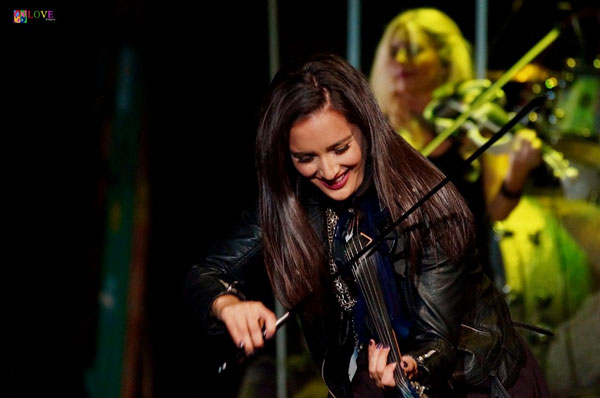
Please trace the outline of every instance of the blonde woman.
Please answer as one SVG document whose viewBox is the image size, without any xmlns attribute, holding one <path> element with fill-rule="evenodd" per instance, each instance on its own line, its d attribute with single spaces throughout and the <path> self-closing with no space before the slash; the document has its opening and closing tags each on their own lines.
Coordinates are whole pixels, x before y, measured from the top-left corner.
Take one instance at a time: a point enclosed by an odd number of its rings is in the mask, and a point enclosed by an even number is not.
<svg viewBox="0 0 600 398">
<path fill-rule="evenodd" d="M 380 106 L 397 133 L 401 135 L 420 151 L 434 138 L 436 133 L 432 123 L 424 118 L 423 113 L 434 97 L 436 90 L 474 79 L 470 44 L 464 37 L 455 22 L 441 11 L 431 8 L 420 8 L 404 11 L 389 22 L 377 47 L 370 77 L 370 84 Z M 489 276 L 494 276 L 489 260 L 490 222 L 505 219 L 518 203 L 530 172 L 541 163 L 540 141 L 532 130 L 525 129 L 517 133 L 510 152 L 498 155 L 487 153 L 482 156 L 476 170 L 462 167 L 462 161 L 473 149 L 466 136 L 451 137 L 442 143 L 429 155 L 429 159 L 451 178 L 467 201 L 476 218 L 478 244 L 484 267 Z"/>
</svg>

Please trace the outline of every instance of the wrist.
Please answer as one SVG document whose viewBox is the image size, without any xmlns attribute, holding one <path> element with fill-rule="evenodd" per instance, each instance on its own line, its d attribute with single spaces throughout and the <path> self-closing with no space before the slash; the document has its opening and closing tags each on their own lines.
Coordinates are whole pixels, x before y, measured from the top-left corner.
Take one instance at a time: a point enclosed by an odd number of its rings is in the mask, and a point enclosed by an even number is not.
<svg viewBox="0 0 600 398">
<path fill-rule="evenodd" d="M 211 314 L 216 318 L 220 320 L 221 312 L 224 308 L 230 305 L 237 303 L 241 301 L 237 296 L 228 293 L 224 293 L 216 297 L 213 301 L 211 308 Z"/>
<path fill-rule="evenodd" d="M 218 294 L 213 300 L 211 307 L 211 314 L 218 319 L 220 319 L 220 314 L 223 307 L 227 305 L 236 303 L 245 300 L 245 296 L 239 291 L 234 287 L 239 283 L 236 281 L 229 283 L 219 279 L 219 282 L 224 286 L 225 290 Z"/>
<path fill-rule="evenodd" d="M 517 189 L 509 184 L 505 178 L 505 181 L 504 179 L 500 188 L 500 193 L 505 197 L 509 199 L 518 199 L 521 197 L 522 193 L 522 189 Z"/>
</svg>

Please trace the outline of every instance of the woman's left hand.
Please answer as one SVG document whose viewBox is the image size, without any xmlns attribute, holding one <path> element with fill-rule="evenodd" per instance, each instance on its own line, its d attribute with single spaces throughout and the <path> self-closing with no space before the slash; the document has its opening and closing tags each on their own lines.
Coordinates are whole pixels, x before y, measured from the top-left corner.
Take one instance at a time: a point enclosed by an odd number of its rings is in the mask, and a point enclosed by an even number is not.
<svg viewBox="0 0 600 398">
<path fill-rule="evenodd" d="M 387 360 L 390 349 L 390 347 L 386 347 L 380 344 L 376 344 L 374 340 L 370 339 L 368 352 L 369 356 L 369 376 L 379 388 L 391 387 L 395 387 L 396 383 L 394 379 L 394 371 L 398 363 L 394 362 L 388 364 Z M 417 375 L 417 365 L 415 359 L 411 356 L 406 355 L 401 357 L 401 368 L 410 380 Z"/>
</svg>

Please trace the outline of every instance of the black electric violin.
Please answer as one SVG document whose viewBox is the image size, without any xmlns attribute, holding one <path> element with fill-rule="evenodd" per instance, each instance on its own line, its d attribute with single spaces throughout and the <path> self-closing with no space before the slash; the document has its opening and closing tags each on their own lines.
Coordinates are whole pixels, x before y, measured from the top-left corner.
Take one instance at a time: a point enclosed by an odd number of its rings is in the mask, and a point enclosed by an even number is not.
<svg viewBox="0 0 600 398">
<path fill-rule="evenodd" d="M 381 232 L 391 223 L 386 211 L 379 208 L 377 196 L 373 194 L 360 198 L 354 206 L 340 214 L 334 238 L 335 253 L 343 253 L 343 258 L 335 258 L 339 271 L 347 280 L 351 279 L 358 287 L 356 303 L 353 308 L 355 329 L 360 343 L 365 343 L 371 338 L 390 347 L 388 362 L 400 363 L 402 354 L 400 348 L 399 340 L 408 336 L 411 322 L 403 308 L 401 293 L 396 282 L 391 259 L 398 242 L 395 230 L 382 237 L 379 244 L 374 246 L 356 261 L 352 262 L 353 258 L 375 240 L 375 236 L 382 236 Z M 395 385 L 404 398 L 427 398 L 427 388 L 416 381 L 409 380 L 400 366 L 396 366 L 394 373 Z"/>
</svg>

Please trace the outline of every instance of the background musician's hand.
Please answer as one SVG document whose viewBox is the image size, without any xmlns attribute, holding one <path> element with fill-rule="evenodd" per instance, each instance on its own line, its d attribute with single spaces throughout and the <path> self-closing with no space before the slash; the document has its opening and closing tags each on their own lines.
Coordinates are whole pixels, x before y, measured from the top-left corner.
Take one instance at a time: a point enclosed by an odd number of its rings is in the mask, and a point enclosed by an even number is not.
<svg viewBox="0 0 600 398">
<path fill-rule="evenodd" d="M 275 314 L 260 302 L 254 301 L 242 301 L 236 296 L 227 294 L 218 297 L 213 303 L 212 308 L 212 314 L 226 325 L 228 331 L 232 339 L 236 345 L 245 351 L 246 355 L 252 354 L 255 350 L 263 347 L 265 339 L 271 338 L 274 334 L 276 330 L 276 318 Z"/>
<path fill-rule="evenodd" d="M 515 134 L 509 162 L 510 162 L 508 173 L 505 179 L 508 188 L 519 192 L 523 187 L 528 176 L 531 171 L 542 163 L 541 141 L 537 136 L 534 130 L 528 129 L 521 129 Z"/>
<path fill-rule="evenodd" d="M 398 363 L 394 362 L 388 364 L 387 361 L 390 348 L 376 343 L 371 339 L 369 343 L 368 353 L 369 355 L 369 376 L 379 388 L 390 387 L 395 387 L 396 383 L 394 377 L 394 371 Z M 417 375 L 417 364 L 415 359 L 411 356 L 406 355 L 401 357 L 401 367 L 402 369 L 409 379 L 411 379 Z"/>
<path fill-rule="evenodd" d="M 520 129 L 513 137 L 510 151 L 502 156 L 489 155 L 485 158 L 484 177 L 484 185 L 486 193 L 487 211 L 491 221 L 500 221 L 506 219 L 519 202 L 528 177 L 531 171 L 542 163 L 542 143 L 533 129 Z"/>
</svg>

